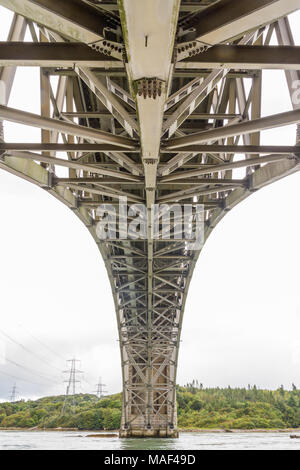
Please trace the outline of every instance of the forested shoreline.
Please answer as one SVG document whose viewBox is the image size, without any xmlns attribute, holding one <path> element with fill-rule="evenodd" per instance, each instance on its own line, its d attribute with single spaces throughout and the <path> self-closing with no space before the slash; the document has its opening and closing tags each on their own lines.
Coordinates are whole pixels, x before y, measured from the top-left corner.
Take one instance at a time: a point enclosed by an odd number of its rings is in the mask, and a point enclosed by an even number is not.
<svg viewBox="0 0 300 470">
<path fill-rule="evenodd" d="M 177 398 L 178 428 L 191 430 L 204 429 L 244 430 L 263 429 L 269 430 L 274 429 L 300 428 L 300 392 L 294 384 L 291 391 L 284 390 L 282 386 L 277 391 L 262 390 L 255 387 L 239 388 L 205 388 L 196 381 L 183 387 L 177 387 Z M 74 402 L 72 397 L 68 398 L 63 412 L 65 396 L 56 396 L 41 398 L 34 401 L 19 401 L 15 403 L 0 403 L 0 429 L 19 428 L 26 429 L 37 428 L 41 429 L 72 428 L 87 430 L 114 430 L 119 428 L 121 416 L 121 393 L 100 399 L 93 395 L 81 394 L 75 396 Z"/>
</svg>

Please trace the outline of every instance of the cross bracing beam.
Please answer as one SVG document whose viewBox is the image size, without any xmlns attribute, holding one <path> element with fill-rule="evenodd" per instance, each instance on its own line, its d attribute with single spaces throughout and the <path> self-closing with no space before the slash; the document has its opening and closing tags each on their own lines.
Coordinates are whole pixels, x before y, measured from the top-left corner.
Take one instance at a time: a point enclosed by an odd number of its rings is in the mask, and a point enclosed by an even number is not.
<svg viewBox="0 0 300 470">
<path fill-rule="evenodd" d="M 126 187 L 131 186 L 130 190 L 136 188 L 134 187 L 140 186 L 144 187 L 144 183 L 143 180 L 130 181 L 130 180 L 126 182 L 122 179 L 120 178 L 113 178 L 95 177 L 91 176 L 89 177 L 66 178 L 57 178 L 55 181 L 62 184 L 70 183 L 81 184 L 85 184 L 89 183 L 92 184 L 109 185 L 122 185 L 126 184 Z"/>
<path fill-rule="evenodd" d="M 183 12 L 196 12 L 204 9 L 211 5 L 216 0 L 194 1 L 186 1 L 182 0 L 180 7 L 180 11 Z M 100 8 L 109 11 L 118 11 L 118 6 L 117 2 L 104 2 L 100 1 L 102 2 L 98 4 Z"/>
<path fill-rule="evenodd" d="M 177 62 L 176 69 L 220 69 L 251 69 L 255 70 L 262 69 L 272 69 L 299 70 L 300 66 L 299 62 L 300 46 L 261 46 L 239 45 L 218 45 L 210 48 L 205 52 L 187 58 Z"/>
<path fill-rule="evenodd" d="M 128 180 L 133 182 L 137 182 L 140 180 L 138 178 L 125 172 L 121 172 L 107 169 L 74 161 L 66 160 L 49 156 L 27 152 L 10 152 L 5 156 L 9 159 L 11 157 L 17 157 L 18 159 L 29 160 L 37 161 L 54 165 L 80 170 L 89 172 L 93 174 L 97 174 Z"/>
<path fill-rule="evenodd" d="M 85 199 L 79 198 L 78 200 L 78 204 L 87 207 L 93 208 L 97 207 L 101 204 L 104 204 L 103 201 L 97 200 Z M 223 207 L 224 203 L 220 200 L 215 200 L 211 201 L 205 201 L 199 202 L 204 205 L 204 207 L 208 209 L 215 208 Z M 176 250 L 178 250 L 178 247 L 176 247 Z M 156 256 L 154 253 L 154 257 Z"/>
<path fill-rule="evenodd" d="M 175 111 L 173 114 L 171 114 L 163 124 L 163 134 L 168 133 L 168 137 L 170 138 L 187 118 L 206 98 L 211 91 L 215 88 L 222 78 L 224 78 L 227 72 L 227 69 L 223 70 L 216 70 L 203 81 L 201 81 L 195 89 L 190 88 L 191 91 L 188 96 Z"/>
<path fill-rule="evenodd" d="M 88 183 L 93 184 L 98 184 L 107 186 L 114 185 L 126 185 L 126 187 L 130 186 L 130 189 L 140 186 L 144 186 L 144 182 L 142 180 L 133 182 L 118 178 L 90 177 L 80 177 L 76 178 L 59 178 L 55 180 L 61 184 L 73 183 L 86 184 Z M 205 178 L 203 179 L 197 178 L 193 179 L 189 179 L 181 180 L 176 183 L 170 183 L 158 180 L 158 188 L 167 189 L 173 189 L 178 187 L 220 184 L 242 185 L 242 180 L 235 179 L 209 178 Z"/>
<path fill-rule="evenodd" d="M 240 186 L 246 186 L 243 184 L 235 184 L 233 185 L 217 186 L 206 189 L 197 189 L 199 190 L 194 189 L 191 191 L 186 191 L 172 192 L 165 196 L 160 197 L 157 201 L 164 203 L 172 202 L 176 202 L 187 199 L 191 199 L 195 197 L 208 195 L 215 194 L 225 193 L 233 190 Z"/>
<path fill-rule="evenodd" d="M 179 137 L 169 140 L 165 148 L 169 150 L 175 149 L 179 147 L 183 147 L 194 144 L 200 144 L 214 140 L 227 138 L 242 134 L 245 135 L 256 132 L 289 125 L 300 123 L 300 109 L 288 112 L 269 116 L 254 120 L 242 122 L 242 123 L 225 126 L 221 128 L 217 128 L 183 137 Z"/>
<path fill-rule="evenodd" d="M 203 81 L 199 82 L 196 88 L 190 87 L 188 95 L 171 116 L 163 123 L 163 134 L 168 133 L 169 138 L 173 135 L 182 124 L 203 102 L 215 89 L 222 80 L 228 75 L 230 68 L 226 67 L 212 71 Z M 255 42 L 263 33 L 264 29 L 260 29 L 247 34 L 239 41 L 238 45 L 244 45 L 250 42 Z"/>
<path fill-rule="evenodd" d="M 253 145 L 239 146 L 236 145 L 232 146 L 222 146 L 214 145 L 210 146 L 206 145 L 195 145 L 181 148 L 176 148 L 176 155 L 169 160 L 163 167 L 159 168 L 159 176 L 165 176 L 180 168 L 187 167 L 184 163 L 193 160 L 197 155 L 202 154 L 210 156 L 214 159 L 217 154 L 233 156 L 235 154 L 258 155 L 271 154 L 286 155 L 288 156 L 296 154 L 296 156 L 299 152 L 298 146 L 257 146 Z M 226 161 L 226 157 L 218 161 L 218 163 L 222 163 Z M 164 151 L 168 153 L 170 151 Z"/>
<path fill-rule="evenodd" d="M 118 7 L 117 1 L 104 1 L 106 2 L 98 1 L 100 2 L 96 2 L 101 10 L 112 11 L 118 11 L 119 8 Z"/>
<path fill-rule="evenodd" d="M 119 200 L 120 197 L 127 197 L 128 201 L 138 203 L 143 201 L 143 198 L 131 194 L 123 191 L 119 191 L 113 192 L 111 189 L 110 191 L 105 188 L 101 189 L 101 187 L 97 186 L 97 188 L 89 186 L 70 183 L 66 183 L 58 182 L 55 184 L 58 185 L 66 186 L 71 189 L 73 189 L 79 191 L 84 191 L 90 194 L 96 194 L 112 198 L 113 199 Z"/>
<path fill-rule="evenodd" d="M 73 68 L 74 66 L 117 69 L 123 68 L 123 62 L 100 52 L 94 50 L 83 43 L 65 43 L 61 42 L 53 43 L 41 43 L 19 42 L 13 40 L 10 42 L 0 42 L 0 66 L 21 66 L 44 67 L 69 67 Z"/>
<path fill-rule="evenodd" d="M 122 87 L 115 83 L 108 77 L 107 78 L 107 87 L 109 91 L 110 91 L 120 98 L 135 110 L 136 110 L 135 102 L 132 98 L 129 93 L 125 91 Z"/>
<path fill-rule="evenodd" d="M 121 124 L 126 132 L 132 137 L 134 136 L 134 133 L 139 134 L 138 124 L 130 115 L 127 111 L 122 105 L 115 97 L 103 84 L 89 68 L 74 67 L 78 75 L 85 83 L 97 97 L 102 103 L 110 112 L 113 117 Z"/>
<path fill-rule="evenodd" d="M 173 78 L 186 78 L 190 79 L 200 77 L 206 77 L 212 72 L 205 69 L 184 69 L 186 70 L 175 69 L 173 73 Z M 94 72 L 99 76 L 105 77 L 122 78 L 126 78 L 126 74 L 125 69 L 119 67 L 115 69 L 113 67 L 107 70 L 104 68 L 97 68 L 93 67 L 92 70 Z M 47 74 L 55 76 L 75 76 L 76 72 L 71 68 L 63 68 L 47 67 Z M 250 69 L 251 70 L 240 70 L 236 71 L 232 70 L 228 73 L 228 78 L 246 78 L 251 79 L 256 72 Z"/>
<path fill-rule="evenodd" d="M 216 113 L 215 114 L 211 113 L 198 113 L 196 112 L 189 116 L 189 120 L 227 120 L 227 119 L 231 120 L 236 118 L 243 117 L 238 114 Z M 105 111 L 101 112 L 84 112 L 80 113 L 76 112 L 63 112 L 62 115 L 66 117 L 73 118 L 101 118 L 105 117 L 110 116 L 110 113 Z M 167 112 L 163 114 L 165 119 L 171 114 Z M 136 113 L 130 113 L 129 114 L 136 118 L 137 117 Z"/>
<path fill-rule="evenodd" d="M 27 25 L 26 20 L 22 17 L 15 14 L 12 22 L 7 41 L 23 41 L 25 37 L 26 29 Z M 5 83 L 6 88 L 4 100 L 1 104 L 8 105 L 8 99 L 10 95 L 15 75 L 16 71 L 16 67 L 12 66 L 8 67 L 0 61 L 0 67 L 2 64 L 2 68 L 0 68 L 0 80 Z M 0 55 L 2 49 L 0 46 Z M 3 43 L 7 45 L 7 42 Z"/>
<path fill-rule="evenodd" d="M 293 156 L 283 155 L 273 155 L 264 157 L 245 159 L 247 160 L 226 163 L 219 165 L 215 165 L 208 167 L 196 170 L 186 171 L 178 173 L 174 173 L 171 175 L 162 177 L 160 181 L 168 182 L 182 179 L 188 177 L 196 177 L 201 176 L 207 174 L 212 174 L 224 171 L 235 169 L 246 168 L 252 166 L 260 165 L 288 159 L 293 160 L 297 160 L 297 158 Z"/>
<path fill-rule="evenodd" d="M 59 33 L 68 38 L 87 43 L 92 43 L 105 37 L 105 29 L 109 27 L 117 24 L 117 19 L 103 14 L 99 11 L 78 0 L 69 0 L 65 1 L 57 0 L 0 0 L 0 5 L 9 9 L 20 15 Z"/>
<path fill-rule="evenodd" d="M 90 139 L 92 139 L 101 143 L 114 144 L 126 150 L 135 147 L 135 141 L 125 137 L 113 135 L 102 131 L 70 123 L 50 118 L 44 118 L 35 114 L 0 105 L 0 119 L 44 129 L 53 130 L 80 137 Z"/>
<path fill-rule="evenodd" d="M 67 144 L 53 143 L 16 143 L 0 142 L 0 150 L 11 151 L 9 150 L 20 151 L 39 151 L 62 152 L 92 152 L 90 153 L 103 152 L 107 153 L 111 152 L 118 153 L 118 154 L 122 153 L 123 149 L 116 145 L 108 144 L 103 144 L 99 143 L 93 144 L 87 142 L 85 143 L 76 143 L 72 144 L 66 143 Z M 137 148 L 131 148 L 129 153 L 139 153 L 141 149 Z M 124 150 L 128 150 L 128 149 L 124 147 Z"/>
<path fill-rule="evenodd" d="M 201 11 L 212 5 L 216 0 L 209 0 L 187 1 L 183 0 L 181 1 L 180 10 L 182 12 L 194 12 Z"/>
<path fill-rule="evenodd" d="M 279 44 L 290 47 L 294 47 L 295 45 L 292 32 L 290 26 L 289 21 L 287 17 L 278 20 L 275 25 L 275 29 L 277 38 Z M 292 70 L 285 70 L 286 78 L 289 91 L 293 108 L 298 109 L 300 105 L 297 101 L 292 99 L 293 94 L 295 90 L 294 86 L 300 81 L 300 71 L 296 68 Z"/>
<path fill-rule="evenodd" d="M 251 145 L 247 146 L 239 145 L 193 145 L 181 148 L 176 148 L 176 153 L 187 153 L 187 152 L 199 154 L 200 153 L 227 154 L 286 154 L 288 155 L 298 153 L 300 150 L 298 146 L 285 146 L 279 145 L 257 146 Z M 39 143 L 16 143 L 0 142 L 0 150 L 11 151 L 33 151 L 68 152 L 76 151 L 79 152 L 89 152 L 93 153 L 98 152 L 112 152 L 120 154 L 122 151 L 119 146 L 107 144 L 95 144 L 85 143 L 65 144 Z M 173 152 L 162 147 L 160 151 L 161 154 L 169 154 Z M 138 147 L 130 149 L 130 153 L 140 153 L 140 149 Z"/>
<path fill-rule="evenodd" d="M 288 154 L 286 155 L 292 154 L 299 153 L 300 148 L 297 146 L 289 146 L 261 145 L 257 146 L 253 145 L 223 145 L 213 144 L 211 145 L 199 144 L 175 148 L 177 149 L 172 152 L 181 153 L 197 153 L 195 154 L 203 153 L 226 154 Z M 170 153 L 171 151 L 162 147 L 161 149 L 161 153 Z"/>
<path fill-rule="evenodd" d="M 254 0 L 250 1 L 230 0 L 221 0 L 203 11 L 185 18 L 180 21 L 180 25 L 185 29 L 194 28 L 193 32 L 189 37 L 190 40 L 196 40 L 204 45 L 209 46 L 225 42 L 240 37 L 245 33 L 270 23 L 297 10 L 300 6 L 299 0 Z"/>
</svg>

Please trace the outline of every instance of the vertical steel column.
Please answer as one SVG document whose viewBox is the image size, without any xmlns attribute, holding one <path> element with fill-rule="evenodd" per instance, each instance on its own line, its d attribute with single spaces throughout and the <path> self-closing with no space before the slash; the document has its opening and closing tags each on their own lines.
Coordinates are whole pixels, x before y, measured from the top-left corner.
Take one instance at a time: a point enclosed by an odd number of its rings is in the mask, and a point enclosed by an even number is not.
<svg viewBox="0 0 300 470">
<path fill-rule="evenodd" d="M 73 106 L 73 81 L 71 77 L 68 77 L 67 81 L 66 94 L 66 111 L 71 113 L 74 111 Z M 75 178 L 76 176 L 76 170 L 70 168 L 69 171 L 69 177 L 71 178 Z M 67 139 L 67 143 L 74 144 L 75 140 L 74 136 L 69 135 Z M 74 159 L 75 156 L 73 152 L 69 154 L 69 158 Z"/>
<path fill-rule="evenodd" d="M 50 111 L 51 113 L 50 104 L 50 80 L 49 76 L 42 67 L 40 70 L 40 100 L 41 116 L 48 118 L 51 118 Z M 41 143 L 51 143 L 51 131 L 42 129 L 41 132 Z M 40 42 L 44 43 L 48 41 L 41 31 L 40 34 Z M 51 154 L 48 152 L 43 152 L 43 156 L 48 156 Z M 40 164 L 46 168 L 47 168 L 48 164 L 42 163 Z"/>
<path fill-rule="evenodd" d="M 14 14 L 7 41 L 16 41 L 21 42 L 24 40 L 27 26 L 26 19 L 16 14 Z M 7 105 L 9 100 L 14 79 L 16 71 L 16 67 L 12 66 L 0 68 L 0 80 L 4 82 L 6 90 L 5 96 L 5 100 L 3 104 Z"/>
</svg>

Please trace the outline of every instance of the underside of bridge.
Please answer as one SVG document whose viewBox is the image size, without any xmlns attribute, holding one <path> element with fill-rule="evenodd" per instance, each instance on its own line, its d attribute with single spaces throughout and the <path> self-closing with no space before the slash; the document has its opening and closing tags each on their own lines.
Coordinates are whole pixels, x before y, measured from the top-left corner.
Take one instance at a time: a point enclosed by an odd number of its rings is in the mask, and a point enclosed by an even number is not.
<svg viewBox="0 0 300 470">
<path fill-rule="evenodd" d="M 8 40 L 0 44 L 0 78 L 2 85 L 2 102 L 0 108 L 0 168 L 38 185 L 70 208 L 86 226 L 97 244 L 106 265 L 114 299 L 119 333 L 123 383 L 123 410 L 120 436 L 177 437 L 176 395 L 176 374 L 184 308 L 191 279 L 201 248 L 191 249 L 190 239 L 173 237 L 179 223 L 173 216 L 170 237 L 153 237 L 151 209 L 154 204 L 202 205 L 204 209 L 204 234 L 205 240 L 225 214 L 255 191 L 300 169 L 299 136 L 293 146 L 262 146 L 260 140 L 261 131 L 300 122 L 299 103 L 293 97 L 300 82 L 300 49 L 294 43 L 287 15 L 300 8 L 300 0 L 64 0 L 0 0 L 0 4 L 14 13 Z M 40 67 L 41 111 L 38 115 L 10 108 L 8 104 L 17 66 Z M 262 69 L 284 69 L 293 107 L 290 112 L 261 117 Z M 124 235 L 123 213 L 118 213 L 120 198 L 127 198 L 128 204 L 145 204 L 145 222 L 149 231 L 147 239 L 130 239 Z M 41 128 L 41 143 L 5 142 L 5 120 Z M 117 210 L 119 223 L 114 237 L 99 239 L 96 228 L 100 217 L 96 207 L 104 203 Z M 26 32 L 31 34 L 31 42 L 24 42 Z M 197 222 L 192 214 L 190 221 L 192 227 Z M 66 177 L 61 177 L 61 167 L 65 167 Z"/>
</svg>

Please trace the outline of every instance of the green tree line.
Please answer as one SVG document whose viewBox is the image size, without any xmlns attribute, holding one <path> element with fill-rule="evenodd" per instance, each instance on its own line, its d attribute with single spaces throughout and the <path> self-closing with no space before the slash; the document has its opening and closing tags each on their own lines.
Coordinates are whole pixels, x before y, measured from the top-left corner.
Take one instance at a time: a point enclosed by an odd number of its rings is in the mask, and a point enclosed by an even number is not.
<svg viewBox="0 0 300 470">
<path fill-rule="evenodd" d="M 300 390 L 294 385 L 291 391 L 284 390 L 283 385 L 276 391 L 258 389 L 256 386 L 244 388 L 206 388 L 200 383 L 195 381 L 183 387 L 177 387 L 177 397 L 178 427 L 185 429 L 269 429 L 300 428 Z M 111 430 L 119 428 L 121 416 L 121 393 L 98 400 L 96 396 L 87 394 L 75 395 L 75 407 L 71 396 L 68 400 L 64 414 L 62 412 L 65 396 L 59 396 L 46 397 L 33 401 L 19 401 L 15 403 L 0 403 L 0 428 L 74 428 L 90 430 Z"/>
</svg>

